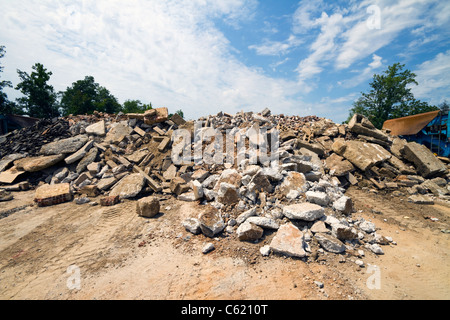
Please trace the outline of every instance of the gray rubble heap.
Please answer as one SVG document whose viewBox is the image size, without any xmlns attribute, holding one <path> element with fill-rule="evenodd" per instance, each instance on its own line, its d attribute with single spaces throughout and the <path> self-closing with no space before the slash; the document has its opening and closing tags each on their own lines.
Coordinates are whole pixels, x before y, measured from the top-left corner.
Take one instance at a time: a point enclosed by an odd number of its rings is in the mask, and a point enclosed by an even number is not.
<svg viewBox="0 0 450 320">
<path fill-rule="evenodd" d="M 187 122 L 177 115 L 169 118 L 167 108 L 157 108 L 144 113 L 112 116 L 99 114 L 53 121 L 49 129 L 60 123 L 71 124 L 63 135 L 41 138 L 42 128 L 35 135 L 39 141 L 39 152 L 35 146 L 4 148 L 5 153 L 0 161 L 0 188 L 11 189 L 28 178 L 33 186 L 65 184 L 71 194 L 77 194 L 76 204 L 90 203 L 89 198 L 98 196 L 107 197 L 101 204 L 113 205 L 122 199 L 137 200 L 137 211 L 140 216 L 153 217 L 159 212 L 158 196 L 171 196 L 183 201 L 196 201 L 206 209 L 196 216 L 179 222 L 190 232 L 211 237 L 235 235 L 240 241 L 259 242 L 267 233 L 275 233 L 272 242 L 260 250 L 265 256 L 272 252 L 302 258 L 317 255 L 317 249 L 332 253 L 354 252 L 362 246 L 376 254 L 384 254 L 380 246 L 392 243 L 392 239 L 379 235 L 372 222 L 352 219 L 353 201 L 345 195 L 346 189 L 352 185 L 376 192 L 402 190 L 410 196 L 409 201 L 421 204 L 433 203 L 434 199 L 449 200 L 448 167 L 424 147 L 392 136 L 387 132 L 376 129 L 364 116 L 355 115 L 348 124 L 336 124 L 329 120 L 312 116 L 307 117 L 275 115 L 267 108 L 260 113 L 240 112 L 234 115 L 223 112 Z M 237 136 L 248 136 L 250 129 L 258 133 L 249 136 L 248 143 L 255 142 L 269 151 L 266 157 L 259 157 L 247 148 L 239 149 Z M 191 135 L 191 140 L 173 138 L 176 129 L 183 129 Z M 45 205 L 58 204 L 60 200 L 52 198 L 52 189 L 47 187 Z M 204 139 L 210 128 L 221 136 L 216 139 Z M 234 148 L 232 154 L 223 146 L 230 146 Z M 184 156 L 182 165 L 174 161 Z M 70 201 L 71 197 L 64 194 L 64 201 Z M 195 152 L 200 149 L 202 153 L 200 159 Z M 28 128 L 26 136 L 33 136 Z M 222 162 L 208 160 L 226 159 Z"/>
</svg>

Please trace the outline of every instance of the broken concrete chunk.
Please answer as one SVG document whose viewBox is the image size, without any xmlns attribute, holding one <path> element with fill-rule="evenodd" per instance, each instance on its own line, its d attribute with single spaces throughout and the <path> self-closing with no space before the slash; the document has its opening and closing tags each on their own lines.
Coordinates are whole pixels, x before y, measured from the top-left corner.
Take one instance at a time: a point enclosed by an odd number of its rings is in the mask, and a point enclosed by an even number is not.
<svg viewBox="0 0 450 320">
<path fill-rule="evenodd" d="M 324 233 L 316 233 L 314 236 L 322 247 L 323 248 L 327 251 L 330 252 L 339 254 L 340 253 L 344 252 L 346 249 L 345 245 L 338 239 L 328 234 Z"/>
<path fill-rule="evenodd" d="M 200 213 L 198 220 L 199 220 L 201 229 L 203 234 L 208 237 L 213 237 L 219 233 L 223 231 L 226 226 L 224 222 L 217 209 L 211 207 L 208 211 Z"/>
<path fill-rule="evenodd" d="M 188 191 L 190 188 L 183 178 L 179 177 L 175 177 L 175 178 L 171 180 L 170 185 L 170 191 L 178 196 L 183 193 Z"/>
<path fill-rule="evenodd" d="M 415 175 L 416 174 L 415 170 L 406 165 L 405 163 L 395 156 L 393 155 L 388 161 L 389 163 L 397 169 L 398 169 L 401 174 L 411 175 Z"/>
<path fill-rule="evenodd" d="M 72 196 L 69 183 L 62 183 L 60 184 L 55 184 L 53 185 L 45 184 L 37 188 L 35 193 L 34 200 L 40 207 L 49 206 L 58 204 L 72 200 Z"/>
<path fill-rule="evenodd" d="M 385 161 L 391 158 L 391 154 L 379 145 L 370 143 L 366 143 L 361 141 L 351 140 L 352 141 L 340 142 L 335 142 L 333 145 L 333 150 L 337 150 L 339 154 L 348 160 L 354 165 L 363 171 L 365 171 L 376 165 Z"/>
<path fill-rule="evenodd" d="M 26 172 L 27 171 L 17 169 L 15 166 L 11 167 L 11 168 L 0 173 L 0 183 L 4 183 L 8 184 L 12 183 L 20 176 Z"/>
<path fill-rule="evenodd" d="M 130 155 L 125 156 L 130 162 L 138 164 L 148 155 L 149 151 L 146 149 L 142 149 L 134 152 Z"/>
<path fill-rule="evenodd" d="M 209 171 L 204 170 L 202 169 L 198 169 L 192 174 L 191 178 L 194 180 L 199 180 L 197 181 L 202 182 L 210 175 Z"/>
<path fill-rule="evenodd" d="M 104 191 L 107 190 L 114 185 L 117 181 L 117 179 L 113 176 L 114 177 L 104 178 L 99 180 L 97 184 L 97 186 L 100 190 Z"/>
<path fill-rule="evenodd" d="M 327 194 L 328 193 L 317 191 L 308 191 L 306 193 L 305 192 L 306 198 L 309 202 L 317 204 L 321 206 L 326 206 L 329 204 L 330 200 L 330 199 Z"/>
<path fill-rule="evenodd" d="M 104 136 L 106 135 L 105 122 L 106 121 L 102 120 L 90 125 L 85 128 L 86 133 L 89 134 L 99 136 Z"/>
<path fill-rule="evenodd" d="M 297 219 L 307 221 L 314 221 L 320 219 L 324 214 L 324 208 L 318 205 L 310 203 L 302 203 L 298 204 L 294 204 L 283 207 L 283 213 L 287 218 L 292 219 Z"/>
<path fill-rule="evenodd" d="M 359 224 L 359 228 L 365 232 L 368 233 L 372 233 L 376 231 L 376 227 L 374 223 L 365 220 Z"/>
<path fill-rule="evenodd" d="M 69 154 L 78 151 L 81 147 L 87 143 L 89 139 L 87 135 L 77 135 L 77 136 L 52 142 L 42 146 L 39 152 L 44 155 L 54 155 Z"/>
<path fill-rule="evenodd" d="M 423 145 L 419 144 L 415 142 L 409 142 L 404 145 L 401 151 L 404 158 L 413 163 L 417 169 L 418 173 L 425 178 L 432 178 L 442 176 L 448 172 L 447 168 L 444 163 L 437 158 L 428 148 Z"/>
<path fill-rule="evenodd" d="M 252 208 L 240 214 L 236 219 L 237 224 L 242 224 L 248 218 L 256 215 L 256 208 Z"/>
<path fill-rule="evenodd" d="M 272 251 L 276 253 L 283 254 L 290 256 L 301 258 L 306 256 L 306 252 L 304 249 L 305 244 L 304 241 L 304 234 L 296 227 L 292 223 L 288 223 L 280 226 L 275 236 L 272 240 L 269 246 Z"/>
<path fill-rule="evenodd" d="M 421 195 L 412 195 L 408 197 L 408 201 L 417 204 L 421 204 L 432 205 L 434 204 L 434 200 L 427 196 Z"/>
<path fill-rule="evenodd" d="M 86 185 L 82 187 L 81 187 L 79 191 L 82 194 L 84 194 L 88 196 L 89 197 L 95 197 L 99 195 L 101 193 L 96 185 Z"/>
<path fill-rule="evenodd" d="M 110 129 L 106 135 L 105 139 L 104 141 L 108 143 L 117 144 L 118 144 L 127 136 L 131 135 L 133 129 L 127 125 L 125 125 L 121 123 L 116 123 L 115 126 Z"/>
<path fill-rule="evenodd" d="M 260 227 L 254 224 L 247 221 L 246 221 L 237 228 L 236 232 L 239 240 L 242 241 L 252 241 L 257 240 L 261 238 L 263 234 L 263 229 Z"/>
<path fill-rule="evenodd" d="M 80 174 L 81 173 L 86 170 L 87 166 L 91 163 L 94 162 L 98 154 L 98 150 L 95 146 L 94 148 L 91 148 L 82 159 L 81 159 L 76 168 L 76 172 Z"/>
<path fill-rule="evenodd" d="M 273 219 L 267 217 L 263 217 L 251 216 L 246 219 L 246 222 L 248 222 L 258 226 L 262 228 L 271 229 L 277 229 L 279 228 L 279 224 Z"/>
<path fill-rule="evenodd" d="M 371 122 L 364 116 L 359 114 L 354 114 L 350 121 L 349 120 L 348 126 L 349 130 L 355 133 L 375 138 L 386 142 L 390 142 L 389 136 L 385 133 L 380 130 L 375 128 Z"/>
<path fill-rule="evenodd" d="M 4 171 L 6 169 L 16 160 L 23 158 L 27 156 L 27 154 L 15 153 L 17 154 L 10 154 L 3 157 L 0 162 L 0 172 Z"/>
<path fill-rule="evenodd" d="M 161 142 L 158 147 L 158 151 L 163 152 L 164 152 L 166 148 L 167 148 L 171 141 L 172 140 L 168 137 L 165 137 Z"/>
<path fill-rule="evenodd" d="M 135 165 L 133 167 L 133 171 L 138 173 L 143 176 L 146 182 L 149 186 L 154 192 L 160 192 L 162 189 L 161 185 L 144 172 L 144 171 Z"/>
<path fill-rule="evenodd" d="M 200 182 L 196 180 L 195 180 L 191 182 L 191 187 L 193 191 L 194 196 L 194 200 L 199 200 L 203 198 L 204 194 L 203 188 Z"/>
<path fill-rule="evenodd" d="M 141 191 L 144 186 L 145 182 L 144 178 L 141 174 L 137 173 L 133 173 L 125 177 L 121 180 L 119 182 L 110 192 L 109 196 L 118 196 L 122 199 L 132 198 L 137 196 Z"/>
<path fill-rule="evenodd" d="M 307 191 L 308 187 L 308 183 L 304 174 L 303 173 L 295 172 L 289 172 L 279 187 L 281 194 L 286 195 L 293 190 L 300 192 L 298 193 L 303 193 Z"/>
<path fill-rule="evenodd" d="M 146 197 L 138 200 L 136 204 L 136 211 L 138 215 L 144 217 L 151 218 L 157 215 L 160 211 L 160 203 L 158 199 L 152 196 L 148 197 Z"/>
<path fill-rule="evenodd" d="M 323 146 L 321 144 L 317 143 L 310 143 L 306 141 L 299 139 L 297 139 L 296 143 L 297 149 L 304 148 L 305 148 L 319 155 L 319 156 L 323 156 L 325 154 L 325 150 Z"/>
<path fill-rule="evenodd" d="M 238 203 L 240 199 L 239 196 L 237 189 L 234 185 L 228 183 L 222 182 L 220 185 L 217 195 L 218 197 L 217 201 L 223 204 L 234 204 Z"/>
<path fill-rule="evenodd" d="M 343 241 L 348 240 L 353 240 L 358 238 L 358 231 L 354 228 L 346 226 L 342 224 L 334 224 L 332 227 L 332 235 L 339 239 Z"/>
<path fill-rule="evenodd" d="M 180 126 L 186 123 L 186 122 L 178 113 L 174 113 L 170 118 L 170 120 L 174 122 L 176 125 Z"/>
<path fill-rule="evenodd" d="M 326 226 L 324 222 L 320 220 L 318 220 L 311 226 L 310 231 L 313 233 L 329 233 L 331 232 Z"/>
<path fill-rule="evenodd" d="M 15 167 L 19 170 L 23 170 L 29 172 L 37 172 L 43 170 L 52 166 L 58 163 L 64 159 L 65 155 L 63 154 L 59 154 L 57 155 L 42 156 L 34 157 L 30 157 L 19 159 L 14 162 Z"/>
<path fill-rule="evenodd" d="M 175 178 L 177 174 L 178 169 L 177 168 L 175 165 L 171 164 L 169 167 L 163 174 L 164 179 L 169 180 L 171 180 Z"/>
<path fill-rule="evenodd" d="M 164 107 L 160 108 L 152 109 L 146 111 L 144 114 L 144 123 L 148 125 L 151 125 L 157 123 L 163 122 L 167 120 L 168 120 L 168 109 Z"/>
<path fill-rule="evenodd" d="M 194 192 L 186 192 L 181 194 L 176 198 L 181 201 L 185 201 L 192 202 L 197 200 L 195 195 Z"/>
<path fill-rule="evenodd" d="M 353 211 L 353 203 L 350 197 L 344 196 L 343 196 L 334 202 L 333 203 L 333 208 L 345 214 L 350 215 Z"/>
<path fill-rule="evenodd" d="M 355 169 L 351 162 L 347 160 L 335 153 L 334 153 L 326 159 L 325 164 L 326 169 L 328 169 L 331 175 L 338 176 L 338 177 L 343 176 L 350 172 L 353 172 Z"/>
<path fill-rule="evenodd" d="M 118 196 L 109 196 L 100 199 L 100 205 L 103 206 L 112 206 L 120 202 L 120 197 Z"/>
<path fill-rule="evenodd" d="M 200 221 L 196 218 L 186 218 L 182 223 L 183 227 L 188 231 L 194 234 L 198 234 L 201 232 L 201 228 Z"/>
</svg>

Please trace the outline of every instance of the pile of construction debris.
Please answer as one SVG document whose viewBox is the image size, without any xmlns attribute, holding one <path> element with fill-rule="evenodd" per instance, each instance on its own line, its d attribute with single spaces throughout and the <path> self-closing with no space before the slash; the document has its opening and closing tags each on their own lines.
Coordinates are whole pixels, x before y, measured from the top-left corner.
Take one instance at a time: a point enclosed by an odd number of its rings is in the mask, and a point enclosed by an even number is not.
<svg viewBox="0 0 450 320">
<path fill-rule="evenodd" d="M 159 196 L 172 196 L 183 201 L 197 201 L 206 208 L 200 215 L 179 222 L 190 232 L 207 236 L 234 235 L 241 241 L 258 241 L 268 229 L 277 231 L 270 244 L 260 249 L 263 255 L 275 252 L 302 258 L 317 252 L 310 247 L 317 245 L 322 250 L 335 253 L 354 252 L 356 256 L 361 256 L 359 248 L 363 246 L 377 254 L 384 253 L 379 245 L 394 243 L 392 239 L 377 234 L 375 225 L 371 222 L 352 218 L 353 207 L 352 200 L 345 195 L 346 187 L 353 185 L 375 191 L 405 189 L 410 195 L 409 200 L 416 203 L 431 204 L 436 197 L 446 200 L 450 192 L 448 188 L 448 168 L 424 146 L 390 136 L 388 132 L 378 130 L 363 116 L 355 115 L 348 124 L 336 124 L 329 120 L 312 116 L 308 117 L 273 115 L 268 108 L 259 113 L 241 112 L 234 115 L 223 112 L 187 122 L 176 114 L 169 118 L 167 108 L 157 108 L 138 114 L 75 116 L 44 121 L 2 137 L 0 168 L 0 200 L 9 201 L 13 199 L 9 192 L 36 188 L 34 202 L 40 206 L 54 205 L 62 202 L 73 201 L 78 204 L 112 206 L 125 199 L 136 200 L 137 215 L 153 218 L 160 210 Z M 186 139 L 178 139 L 180 131 L 191 136 Z M 254 142 L 258 147 L 256 151 L 248 147 Z M 241 136 L 246 139 L 239 149 Z M 214 136 L 206 133 L 213 128 Z"/>
</svg>

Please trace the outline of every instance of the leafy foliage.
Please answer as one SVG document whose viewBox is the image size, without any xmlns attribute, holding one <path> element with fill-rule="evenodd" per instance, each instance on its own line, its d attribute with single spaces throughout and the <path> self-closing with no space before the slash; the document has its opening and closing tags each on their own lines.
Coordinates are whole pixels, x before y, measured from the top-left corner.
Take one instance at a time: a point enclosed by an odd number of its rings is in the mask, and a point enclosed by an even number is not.
<svg viewBox="0 0 450 320">
<path fill-rule="evenodd" d="M 24 97 L 17 99 L 18 103 L 25 111 L 25 113 L 32 117 L 43 118 L 49 118 L 59 116 L 59 113 L 57 105 L 57 96 L 52 86 L 47 83 L 52 75 L 52 72 L 46 70 L 42 64 L 36 63 L 32 68 L 33 72 L 29 75 L 26 71 L 17 70 L 21 82 L 16 86 L 16 90 L 20 90 Z"/>
<path fill-rule="evenodd" d="M 125 113 L 143 113 L 147 110 L 148 110 L 152 109 L 152 105 L 151 103 L 147 104 L 143 104 L 140 100 L 126 100 L 123 104 L 122 108 L 122 112 Z"/>
<path fill-rule="evenodd" d="M 72 86 L 67 88 L 66 91 L 60 93 L 61 97 L 61 108 L 64 115 L 74 114 L 72 115 L 83 114 L 91 114 L 95 111 L 110 113 L 116 113 L 121 110 L 121 106 L 113 95 L 105 88 L 96 83 L 93 76 L 86 76 L 84 80 L 79 80 L 73 83 Z"/>
<path fill-rule="evenodd" d="M 399 63 L 395 63 L 386 70 L 383 74 L 379 75 L 375 74 L 371 83 L 370 82 L 371 90 L 367 93 L 362 93 L 362 96 L 354 103 L 347 121 L 356 113 L 364 114 L 377 128 L 382 128 L 384 122 L 389 119 L 397 118 L 411 115 L 431 111 L 439 108 L 429 105 L 425 102 L 420 101 L 415 99 L 411 89 L 411 85 L 419 85 L 415 79 L 416 75 L 409 70 L 403 70 L 405 65 Z"/>
<path fill-rule="evenodd" d="M 19 108 L 15 102 L 9 100 L 6 93 L 2 91 L 5 88 L 11 88 L 13 87 L 11 82 L 9 81 L 4 80 L 0 80 L 0 114 L 23 114 L 23 111 Z M 3 58 L 5 54 L 5 46 L 0 46 L 0 58 Z M 2 72 L 4 67 L 0 65 L 0 73 Z"/>
</svg>

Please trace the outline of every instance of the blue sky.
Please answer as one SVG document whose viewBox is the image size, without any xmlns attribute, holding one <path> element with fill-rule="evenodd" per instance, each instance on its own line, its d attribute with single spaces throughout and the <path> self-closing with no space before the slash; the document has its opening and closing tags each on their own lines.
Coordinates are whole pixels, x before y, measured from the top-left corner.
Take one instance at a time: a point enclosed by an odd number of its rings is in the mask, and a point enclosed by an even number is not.
<svg viewBox="0 0 450 320">
<path fill-rule="evenodd" d="M 102 0 L 90 1 L 0 0 L 0 44 L 6 46 L 6 55 L 0 62 L 5 67 L 0 79 L 18 83 L 17 69 L 31 73 L 31 65 L 40 62 L 53 73 L 50 82 L 57 91 L 64 90 L 74 82 L 91 74 L 100 85 L 107 88 L 121 103 L 128 99 L 138 99 L 145 103 L 151 102 L 156 107 L 167 106 L 170 111 L 183 110 L 187 119 L 194 119 L 219 112 L 260 111 L 268 106 L 274 113 L 293 115 L 318 115 L 340 123 L 347 118 L 349 109 L 362 92 L 367 92 L 374 73 L 381 73 L 390 65 L 399 61 L 417 75 L 418 86 L 412 87 L 416 98 L 436 105 L 450 98 L 450 2 L 424 0 L 392 1 L 327 1 L 187 0 L 162 1 L 158 0 Z M 14 99 L 20 95 L 16 90 L 7 89 L 8 98 Z"/>
</svg>

